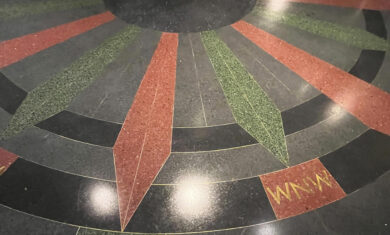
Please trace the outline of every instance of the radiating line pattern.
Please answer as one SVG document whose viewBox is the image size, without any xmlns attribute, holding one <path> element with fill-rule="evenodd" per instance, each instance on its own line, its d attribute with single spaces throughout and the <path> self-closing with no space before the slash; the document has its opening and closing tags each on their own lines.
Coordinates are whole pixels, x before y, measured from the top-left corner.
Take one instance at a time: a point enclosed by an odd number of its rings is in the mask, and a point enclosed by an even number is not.
<svg viewBox="0 0 390 235">
<path fill-rule="evenodd" d="M 295 13 L 281 12 L 275 11 L 268 9 L 265 6 L 257 5 L 253 13 L 258 16 L 263 16 L 272 21 L 288 25 L 323 37 L 339 41 L 348 45 L 354 46 L 363 49 L 376 50 L 387 51 L 390 47 L 389 43 L 384 39 L 362 29 L 343 25 L 317 19 L 307 16 L 303 13 L 293 14 Z"/>
<path fill-rule="evenodd" d="M 223 90 L 237 123 L 241 126 L 260 143 L 270 151 L 278 159 L 284 164 L 288 166 L 288 156 L 281 116 L 280 112 L 270 99 L 231 51 L 218 37 L 214 31 L 202 32 L 202 39 L 205 47 L 216 73 Z"/>
<path fill-rule="evenodd" d="M 18 133 L 24 129 L 40 122 L 64 110 L 75 97 L 86 88 L 104 71 L 105 67 L 113 61 L 119 55 L 123 48 L 133 41 L 138 34 L 139 30 L 136 26 L 128 26 L 125 29 L 103 42 L 99 47 L 89 51 L 81 57 L 73 62 L 70 66 L 46 82 L 29 92 L 27 96 L 17 110 L 15 114 L 10 121 L 8 126 L 1 135 L 3 138 L 7 138 Z"/>
<path fill-rule="evenodd" d="M 302 50 L 297 48 L 278 38 L 244 21 L 239 21 L 231 26 L 246 37 L 255 44 L 286 66 L 338 104 L 371 128 L 386 134 L 390 135 L 390 94 L 350 74 Z"/>
<path fill-rule="evenodd" d="M 112 20 L 116 17 L 109 12 L 105 12 L 100 14 L 99 14 L 61 25 L 38 32 L 1 42 L 0 43 L 0 69 L 10 65 L 39 52 L 71 38 L 86 32 Z"/>
<path fill-rule="evenodd" d="M 37 1 L 25 3 L 1 4 L 0 2 L 0 19 L 7 20 L 20 17 L 24 17 L 52 12 L 68 10 L 78 8 L 89 7 L 97 5 L 103 5 L 102 0 L 81 0 L 83 1 L 77 0 L 47 0 L 45 1 Z"/>
<path fill-rule="evenodd" d="M 158 46 L 154 54 L 131 106 L 113 149 L 117 182 L 117 187 L 119 202 L 121 227 L 123 231 L 135 212 L 155 178 L 167 159 L 171 151 L 174 96 L 175 94 L 176 66 L 178 39 L 178 35 L 173 33 L 163 33 Z"/>
</svg>

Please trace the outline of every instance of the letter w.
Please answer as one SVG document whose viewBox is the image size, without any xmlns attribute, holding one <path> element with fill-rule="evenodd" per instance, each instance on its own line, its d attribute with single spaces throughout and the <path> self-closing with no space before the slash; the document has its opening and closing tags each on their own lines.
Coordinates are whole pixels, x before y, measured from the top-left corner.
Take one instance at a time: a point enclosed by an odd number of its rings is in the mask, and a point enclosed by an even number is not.
<svg viewBox="0 0 390 235">
<path fill-rule="evenodd" d="M 284 191 L 277 185 L 276 189 L 276 193 L 272 192 L 272 190 L 268 187 L 267 186 L 267 190 L 271 195 L 275 201 L 279 204 L 280 204 L 281 198 L 281 194 L 290 201 L 291 201 L 291 194 L 289 189 L 289 185 L 286 181 L 285 186 L 285 191 Z"/>
<path fill-rule="evenodd" d="M 311 178 L 307 177 L 307 179 L 311 181 L 311 183 L 315 186 L 322 192 L 322 186 L 321 181 L 327 185 L 327 186 L 332 187 L 331 182 L 329 179 L 327 172 L 324 170 L 323 169 L 324 177 L 322 177 L 318 174 L 317 173 L 315 174 L 316 178 L 316 181 L 318 182 L 314 182 Z"/>
</svg>

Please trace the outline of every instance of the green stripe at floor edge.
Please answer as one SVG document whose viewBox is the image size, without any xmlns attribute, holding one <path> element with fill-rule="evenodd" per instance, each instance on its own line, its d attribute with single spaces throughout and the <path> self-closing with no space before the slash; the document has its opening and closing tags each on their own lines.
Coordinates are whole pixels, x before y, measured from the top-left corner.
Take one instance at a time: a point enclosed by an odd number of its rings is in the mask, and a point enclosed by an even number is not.
<svg viewBox="0 0 390 235">
<path fill-rule="evenodd" d="M 308 16 L 303 12 L 295 14 L 293 13 L 280 12 L 271 10 L 261 5 L 259 5 L 254 8 L 253 14 L 275 22 L 291 26 L 304 31 L 326 38 L 341 42 L 347 45 L 356 47 L 361 49 L 385 51 L 390 50 L 390 45 L 387 40 L 376 35 L 359 28 L 344 25 L 317 19 Z"/>
</svg>

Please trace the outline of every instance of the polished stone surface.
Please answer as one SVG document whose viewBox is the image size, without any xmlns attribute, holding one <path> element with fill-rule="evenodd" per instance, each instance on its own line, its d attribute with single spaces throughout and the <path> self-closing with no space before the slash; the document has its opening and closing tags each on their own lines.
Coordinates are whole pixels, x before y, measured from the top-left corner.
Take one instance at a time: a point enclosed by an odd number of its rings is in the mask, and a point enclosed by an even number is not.
<svg viewBox="0 0 390 235">
<path fill-rule="evenodd" d="M 210 30 L 228 25 L 239 20 L 251 11 L 256 2 L 255 0 L 242 0 L 240 1 L 230 0 L 150 0 L 146 1 L 142 0 L 134 0 L 130 1 L 124 0 L 104 0 L 106 7 L 121 19 L 130 24 L 134 24 L 143 27 L 150 28 L 162 31 L 173 32 L 196 32 Z"/>
<path fill-rule="evenodd" d="M 390 2 L 385 0 L 179 0 L 1 0 L 0 5 L 0 149 L 0 234 L 118 235 L 123 234 L 185 234 L 216 235 L 299 234 L 388 234 L 390 226 L 390 174 L 390 56 Z"/>
</svg>

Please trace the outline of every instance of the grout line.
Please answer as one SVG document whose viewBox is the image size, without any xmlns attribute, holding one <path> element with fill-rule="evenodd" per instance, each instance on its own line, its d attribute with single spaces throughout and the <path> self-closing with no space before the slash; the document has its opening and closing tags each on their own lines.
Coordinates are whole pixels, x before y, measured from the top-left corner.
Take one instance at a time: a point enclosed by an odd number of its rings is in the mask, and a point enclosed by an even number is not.
<svg viewBox="0 0 390 235">
<path fill-rule="evenodd" d="M 188 38 L 190 43 L 192 54 L 193 61 L 195 73 L 195 75 L 197 82 L 198 86 L 199 94 L 201 101 L 202 108 L 204 121 L 205 121 L 205 125 L 208 126 L 207 120 L 205 112 L 204 104 L 202 96 L 202 92 L 200 86 L 200 79 L 198 74 L 198 70 L 196 62 L 195 57 L 193 46 L 192 40 L 190 35 L 188 35 Z"/>
<path fill-rule="evenodd" d="M 119 122 L 108 120 L 107 120 L 100 118 L 93 117 L 93 115 L 89 115 L 73 111 L 67 108 L 62 111 L 66 111 L 83 117 L 92 119 L 100 121 L 105 122 L 121 125 L 122 125 L 124 121 L 123 122 Z"/>
<path fill-rule="evenodd" d="M 102 181 L 109 182 L 113 182 L 113 183 L 117 182 L 115 180 L 111 180 L 107 179 L 94 177 L 85 175 L 78 174 L 73 172 L 69 172 L 64 170 L 58 169 L 45 165 L 41 164 L 31 160 L 27 159 L 23 157 L 18 154 L 15 154 L 19 157 L 17 158 L 23 159 L 23 160 L 40 166 L 43 167 L 47 168 L 54 171 L 58 171 L 61 172 L 65 174 L 74 175 L 79 177 L 92 179 Z M 8 151 L 9 151 L 9 150 L 5 148 L 4 149 Z M 14 152 L 12 151 L 10 151 L 10 152 Z"/>
<path fill-rule="evenodd" d="M 175 129 L 190 129 L 201 128 L 205 128 L 218 127 L 230 125 L 237 124 L 236 122 L 232 122 L 228 123 L 214 125 L 202 126 L 176 126 L 172 127 Z"/>
<path fill-rule="evenodd" d="M 198 151 L 187 151 L 183 152 L 177 151 L 173 151 L 170 153 L 175 154 L 189 154 L 206 153 L 213 152 L 226 151 L 231 150 L 244 148 L 256 145 L 261 145 L 261 144 L 257 142 L 257 143 L 250 144 L 244 145 L 233 147 L 221 149 L 208 150 Z"/>
<path fill-rule="evenodd" d="M 66 140 L 69 141 L 77 143 L 84 144 L 88 146 L 91 146 L 106 149 L 111 149 L 114 147 L 111 147 L 100 145 L 95 144 L 81 141 L 82 140 L 73 139 L 69 137 L 61 135 L 57 133 L 53 132 L 52 131 L 41 128 L 34 125 L 35 126 L 31 126 L 31 128 L 36 128 L 40 130 L 44 131 L 48 134 L 52 134 L 58 137 Z"/>
<path fill-rule="evenodd" d="M 321 208 L 325 206 L 344 199 L 373 183 L 369 183 L 350 193 L 346 194 L 346 196 L 330 203 L 317 208 L 317 209 L 309 211 L 286 218 L 280 219 L 275 218 L 275 219 L 261 223 L 254 224 L 245 226 L 233 227 L 228 228 L 211 230 L 207 230 L 192 232 L 180 232 L 166 233 L 171 235 L 178 234 L 197 234 L 213 232 L 229 231 L 238 229 L 256 227 L 254 226 L 259 226 L 289 219 L 312 211 L 316 211 Z M 120 231 L 95 228 L 83 226 L 76 225 L 68 223 L 53 220 L 53 219 L 46 218 L 32 214 L 27 213 L 23 211 L 18 210 L 2 204 L 0 204 L 3 207 L 13 211 L 18 212 L 25 215 L 51 222 L 70 226 L 79 228 L 78 232 L 82 228 L 92 230 L 104 232 L 110 232 L 121 233 Z M 151 233 L 131 232 L 122 232 L 122 234 L 137 235 L 156 235 L 156 233 Z M 390 173 L 390 169 L 377 178 L 378 179 L 389 173 Z M 266 201 L 269 201 L 268 196 Z M 262 184 L 261 180 L 258 181 Z M 334 180 L 338 183 L 336 179 Z"/>
<path fill-rule="evenodd" d="M 131 190 L 127 204 L 126 213 L 124 219 L 125 219 L 124 223 L 126 223 L 124 226 L 123 230 L 126 228 L 127 224 L 127 217 L 132 198 L 133 198 L 134 187 L 137 179 L 139 167 L 142 159 L 145 142 L 147 141 L 148 133 L 150 128 L 150 124 L 152 117 L 154 106 L 159 88 L 160 83 L 158 83 L 156 87 L 156 89 L 153 101 L 151 105 L 148 117 L 148 124 L 146 128 L 144 136 L 141 150 L 140 154 L 140 158 L 138 162 L 135 174 L 133 181 Z"/>
</svg>

